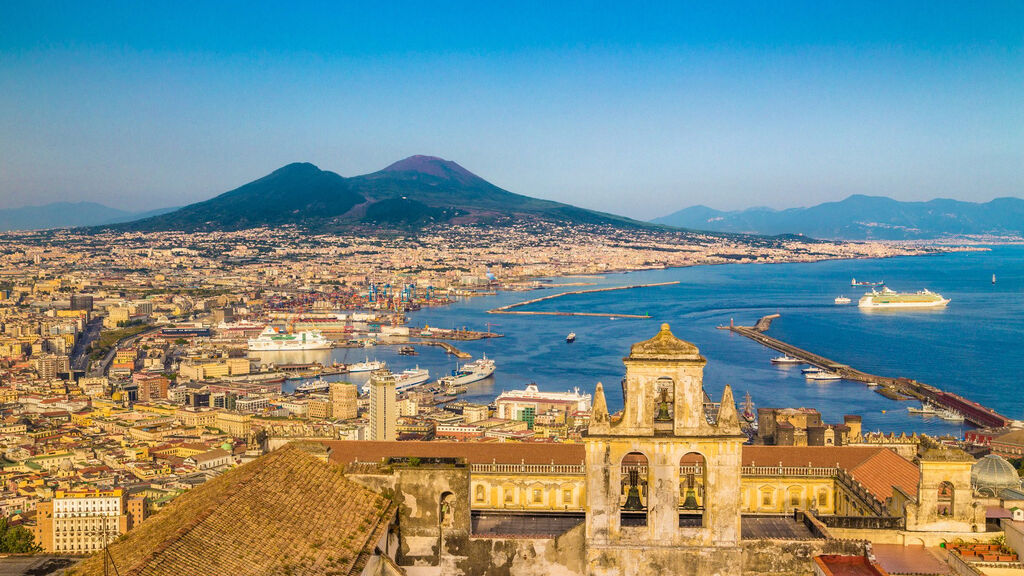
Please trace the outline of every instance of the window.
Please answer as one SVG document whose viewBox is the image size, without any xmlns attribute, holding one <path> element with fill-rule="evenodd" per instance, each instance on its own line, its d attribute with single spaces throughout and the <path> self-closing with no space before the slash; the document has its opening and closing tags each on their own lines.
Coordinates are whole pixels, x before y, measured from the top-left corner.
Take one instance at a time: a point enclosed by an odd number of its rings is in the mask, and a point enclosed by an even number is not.
<svg viewBox="0 0 1024 576">
<path fill-rule="evenodd" d="M 542 489 L 536 488 L 532 492 L 532 502 L 538 504 L 542 503 L 543 497 Z"/>
<path fill-rule="evenodd" d="M 818 505 L 823 507 L 827 506 L 828 500 L 828 496 L 827 491 L 823 490 L 818 493 Z"/>
<path fill-rule="evenodd" d="M 767 489 L 762 491 L 761 496 L 761 500 L 762 506 L 772 506 L 772 492 Z"/>
<path fill-rule="evenodd" d="M 569 505 L 573 503 L 573 493 L 571 489 L 563 489 L 563 504 Z"/>
<path fill-rule="evenodd" d="M 485 490 L 483 485 L 477 485 L 475 489 L 475 498 L 477 502 L 483 502 L 485 499 Z"/>
</svg>

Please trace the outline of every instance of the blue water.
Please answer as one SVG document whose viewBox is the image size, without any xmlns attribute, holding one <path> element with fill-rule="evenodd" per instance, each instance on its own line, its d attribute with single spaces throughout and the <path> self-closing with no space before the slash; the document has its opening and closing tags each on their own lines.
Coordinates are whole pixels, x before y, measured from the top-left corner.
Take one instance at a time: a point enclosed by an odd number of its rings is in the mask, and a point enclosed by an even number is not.
<svg viewBox="0 0 1024 576">
<path fill-rule="evenodd" d="M 632 343 L 652 337 L 662 322 L 669 322 L 675 335 L 695 343 L 708 360 L 704 388 L 716 399 L 726 384 L 731 384 L 739 401 L 748 391 L 758 407 L 814 407 L 830 422 L 840 422 L 843 414 L 861 414 L 865 430 L 962 434 L 965 425 L 908 415 L 907 403 L 888 400 L 859 383 L 846 381 L 812 382 L 802 377 L 798 368 L 779 368 L 768 363 L 776 353 L 751 341 L 715 327 L 731 320 L 749 325 L 765 314 L 781 313 L 768 333 L 798 346 L 875 374 L 910 377 L 966 396 L 1016 419 L 1024 415 L 1024 246 L 996 246 L 989 252 L 969 252 L 915 257 L 792 264 L 745 264 L 697 267 L 618 274 L 562 282 L 588 281 L 603 286 L 679 281 L 679 285 L 570 296 L 543 302 L 522 309 L 651 314 L 650 320 L 579 317 L 492 315 L 485 310 L 541 295 L 579 288 L 556 288 L 467 299 L 447 307 L 425 309 L 412 315 L 412 324 L 481 329 L 490 321 L 502 338 L 456 344 L 476 357 L 484 352 L 499 365 L 494 377 L 471 387 L 467 400 L 489 403 L 502 389 L 517 389 L 535 381 L 543 391 L 577 388 L 591 392 L 598 381 L 603 381 L 611 410 L 622 406 L 620 381 L 625 371 L 621 362 Z M 912 292 L 925 287 L 953 300 L 945 310 L 862 313 L 855 305 L 864 288 L 850 286 L 851 276 L 863 280 L 884 280 L 893 289 Z M 440 349 L 422 347 L 419 358 L 405 358 L 383 348 L 368 351 L 397 369 L 419 363 L 438 376 L 455 365 Z M 835 306 L 832 299 L 840 294 L 853 298 L 854 306 Z M 575 344 L 565 344 L 565 335 L 572 330 L 579 336 Z M 362 357 L 362 351 L 349 351 L 347 361 Z M 331 356 L 340 360 L 347 351 L 335 350 Z"/>
</svg>

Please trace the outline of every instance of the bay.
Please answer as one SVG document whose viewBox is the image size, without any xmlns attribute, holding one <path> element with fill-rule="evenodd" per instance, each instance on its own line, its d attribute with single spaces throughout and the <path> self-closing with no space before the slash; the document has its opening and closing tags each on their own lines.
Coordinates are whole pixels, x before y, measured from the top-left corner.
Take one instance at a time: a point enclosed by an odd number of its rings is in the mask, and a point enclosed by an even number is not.
<svg viewBox="0 0 1024 576">
<path fill-rule="evenodd" d="M 476 358 L 485 353 L 496 360 L 498 369 L 492 378 L 471 386 L 466 400 L 487 403 L 503 390 L 520 389 L 534 381 L 542 390 L 559 391 L 575 388 L 591 393 L 599 380 L 604 383 L 610 410 L 622 408 L 623 359 L 631 344 L 652 337 L 664 321 L 676 335 L 697 345 L 708 360 L 704 387 L 715 400 L 730 383 L 739 403 L 748 391 L 758 407 L 807 407 L 819 409 L 827 422 L 841 422 L 843 414 L 862 415 L 864 430 L 961 435 L 966 426 L 907 414 L 908 403 L 888 400 L 859 383 L 846 381 L 808 382 L 797 369 L 772 366 L 768 359 L 779 354 L 717 327 L 730 321 L 750 325 L 765 314 L 781 313 L 768 333 L 787 342 L 872 373 L 913 378 L 968 397 L 1013 418 L 1024 419 L 1024 246 L 994 246 L 990 251 L 867 260 L 841 260 L 810 263 L 718 265 L 613 274 L 602 277 L 557 279 L 553 282 L 593 282 L 595 287 L 678 281 L 676 285 L 567 296 L 531 305 L 522 310 L 577 311 L 652 315 L 650 319 L 611 319 L 607 317 L 490 315 L 488 309 L 548 294 L 581 288 L 551 288 L 529 292 L 501 292 L 494 296 L 470 298 L 445 307 L 427 308 L 411 315 L 412 324 L 481 329 L 490 321 L 503 338 L 455 343 Z M 871 313 L 858 310 L 856 303 L 864 288 L 849 285 L 852 278 L 882 282 L 899 291 L 933 290 L 952 300 L 946 309 Z M 455 366 L 440 350 L 423 347 L 415 361 L 382 349 L 370 352 L 400 369 L 418 362 L 438 376 Z M 854 305 L 836 306 L 832 300 L 841 294 L 852 298 Z M 570 330 L 578 335 L 574 345 L 564 342 Z M 358 356 L 355 352 L 336 350 L 331 355 Z"/>
</svg>

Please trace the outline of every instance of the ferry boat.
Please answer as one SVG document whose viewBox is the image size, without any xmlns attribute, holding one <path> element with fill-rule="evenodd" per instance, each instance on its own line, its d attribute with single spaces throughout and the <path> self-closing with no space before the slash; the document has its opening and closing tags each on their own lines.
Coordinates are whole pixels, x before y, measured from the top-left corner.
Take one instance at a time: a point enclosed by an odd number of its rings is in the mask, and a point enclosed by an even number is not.
<svg viewBox="0 0 1024 576">
<path fill-rule="evenodd" d="M 358 372 L 368 372 L 382 369 L 386 367 L 386 362 L 374 360 L 369 362 L 368 357 L 365 361 L 346 366 L 349 373 Z"/>
<path fill-rule="evenodd" d="M 849 304 L 852 302 L 850 298 L 840 295 L 842 296 L 839 296 L 834 299 L 834 303 L 838 305 L 844 305 Z"/>
<path fill-rule="evenodd" d="M 396 382 L 396 391 L 400 392 L 426 382 L 430 380 L 430 374 L 428 369 L 420 369 L 417 364 L 416 368 L 403 370 L 402 372 L 395 374 Z"/>
<path fill-rule="evenodd" d="M 331 341 L 323 336 L 318 330 L 311 330 L 294 333 L 289 333 L 282 329 L 269 326 L 256 338 L 249 338 L 248 343 L 248 351 L 287 351 L 332 349 L 333 345 Z"/>
<path fill-rule="evenodd" d="M 815 372 L 806 373 L 805 377 L 810 380 L 837 380 L 841 379 L 841 376 L 835 373 L 823 370 L 820 370 Z"/>
<path fill-rule="evenodd" d="M 939 294 L 924 290 L 914 293 L 902 293 L 883 287 L 882 291 L 873 290 L 862 297 L 857 305 L 861 308 L 933 308 L 946 306 L 950 301 Z"/>
<path fill-rule="evenodd" d="M 328 391 L 330 387 L 330 383 L 320 378 L 299 385 L 294 389 L 298 392 L 308 393 Z"/>
<path fill-rule="evenodd" d="M 443 377 L 439 380 L 439 384 L 447 388 L 465 385 L 482 380 L 492 375 L 496 369 L 495 362 L 484 355 L 482 358 L 468 363 L 453 371 L 450 375 Z"/>
<path fill-rule="evenodd" d="M 417 364 L 415 368 L 402 371 L 393 375 L 395 383 L 395 389 L 396 393 L 402 393 L 429 380 L 429 370 L 419 368 Z M 362 386 L 362 392 L 367 393 L 371 390 L 369 381 Z M 386 369 L 382 369 L 386 375 L 390 377 L 391 375 Z"/>
<path fill-rule="evenodd" d="M 576 340 L 576 336 L 575 332 L 571 332 L 567 335 L 566 340 L 567 343 L 572 343 Z"/>
<path fill-rule="evenodd" d="M 805 363 L 798 358 L 790 357 L 785 354 L 779 357 L 775 357 L 770 360 L 771 363 L 776 364 L 789 365 L 800 364 Z"/>
</svg>

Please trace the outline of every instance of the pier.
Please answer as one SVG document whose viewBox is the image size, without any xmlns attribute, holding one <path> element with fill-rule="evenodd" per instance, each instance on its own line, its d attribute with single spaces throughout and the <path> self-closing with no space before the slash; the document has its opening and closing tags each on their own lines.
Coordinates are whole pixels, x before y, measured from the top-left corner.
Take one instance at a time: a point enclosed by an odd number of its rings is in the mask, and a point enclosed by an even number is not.
<svg viewBox="0 0 1024 576">
<path fill-rule="evenodd" d="M 779 314 L 774 314 L 760 318 L 754 326 L 738 326 L 731 321 L 728 326 L 718 327 L 739 334 L 777 351 L 823 369 L 836 373 L 846 380 L 857 381 L 878 386 L 874 389 L 879 393 L 893 400 L 913 398 L 950 409 L 963 415 L 965 420 L 975 425 L 983 427 L 1002 427 L 1010 424 L 1013 420 L 991 409 L 953 393 L 944 391 L 936 387 L 907 378 L 895 378 L 867 373 L 764 334 Z"/>
<path fill-rule="evenodd" d="M 489 310 L 488 313 L 493 314 L 541 315 L 564 316 L 586 316 L 618 318 L 648 319 L 650 315 L 589 312 L 539 311 L 522 311 L 513 309 L 544 301 L 571 295 L 635 289 L 640 288 L 655 287 L 679 284 L 679 281 L 610 287 L 570 291 L 541 297 L 515 303 Z"/>
<path fill-rule="evenodd" d="M 461 359 L 467 359 L 472 357 L 472 355 L 460 350 L 453 345 L 447 342 L 434 340 L 430 341 L 425 340 L 425 341 L 418 342 L 418 344 L 442 347 L 447 353 Z"/>
</svg>

